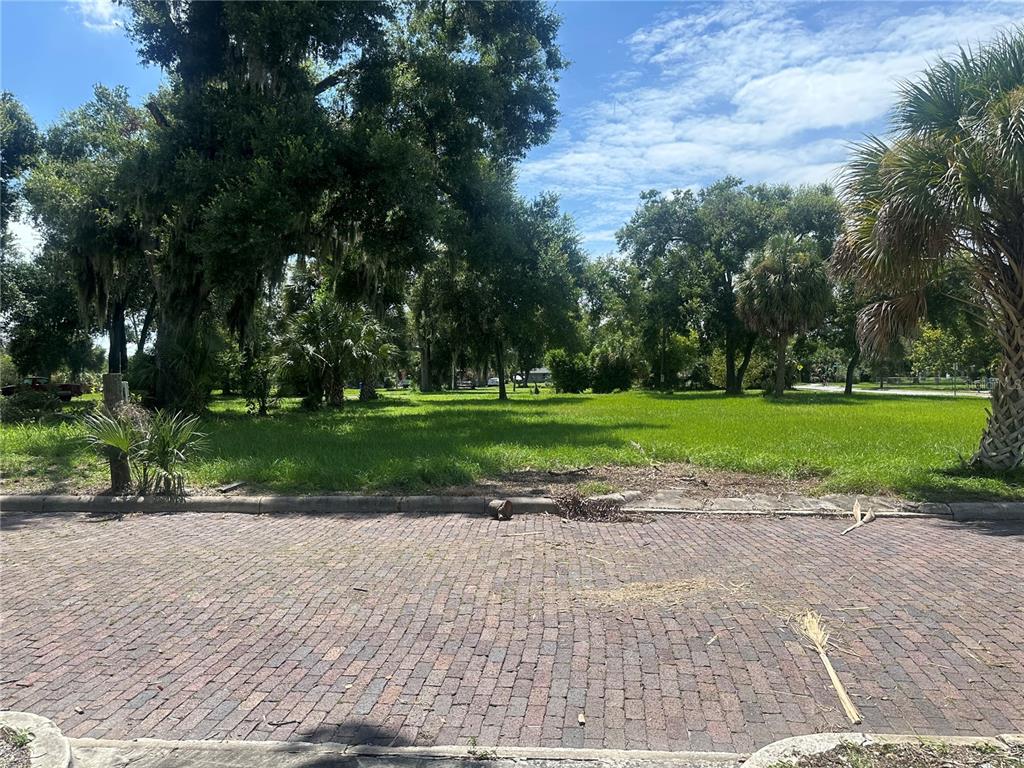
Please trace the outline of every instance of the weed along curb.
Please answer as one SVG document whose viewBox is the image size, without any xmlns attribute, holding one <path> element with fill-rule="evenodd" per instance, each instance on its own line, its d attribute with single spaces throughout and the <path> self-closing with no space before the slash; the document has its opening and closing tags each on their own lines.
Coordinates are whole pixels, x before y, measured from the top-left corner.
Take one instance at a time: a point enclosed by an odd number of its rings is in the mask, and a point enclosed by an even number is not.
<svg viewBox="0 0 1024 768">
<path fill-rule="evenodd" d="M 68 740 L 50 719 L 27 712 L 0 710 L 0 725 L 5 725 L 17 730 L 26 730 L 31 732 L 33 738 L 29 744 L 31 768 L 68 768 L 71 764 L 71 748 Z"/>
<path fill-rule="evenodd" d="M 352 495 L 309 496 L 195 496 L 178 499 L 156 496 L 128 496 L 0 495 L 0 514 L 54 514 L 83 512 L 97 514 L 199 512 L 218 513 L 285 514 L 489 514 L 488 504 L 496 497 L 427 495 L 412 496 Z M 706 514 L 744 516 L 816 516 L 849 517 L 850 511 L 828 499 L 802 497 L 774 499 L 762 498 L 724 498 L 706 499 L 678 498 L 645 500 L 639 492 L 627 492 L 588 497 L 588 501 L 622 506 L 625 511 L 653 514 Z M 878 518 L 942 518 L 957 521 L 1024 522 L 1024 502 L 902 503 L 879 501 L 873 510 Z M 513 514 L 557 513 L 556 499 L 540 496 L 504 497 L 511 505 Z"/>
<path fill-rule="evenodd" d="M 850 732 L 846 733 L 820 733 L 786 738 L 767 745 L 756 751 L 742 764 L 741 768 L 767 768 L 795 763 L 799 758 L 816 755 L 846 744 L 854 746 L 865 746 L 891 744 L 945 745 L 975 747 L 1005 752 L 1009 751 L 1010 746 L 1020 743 L 1022 736 L 1018 734 L 1004 734 L 994 737 L 980 737 L 877 734 Z"/>
</svg>

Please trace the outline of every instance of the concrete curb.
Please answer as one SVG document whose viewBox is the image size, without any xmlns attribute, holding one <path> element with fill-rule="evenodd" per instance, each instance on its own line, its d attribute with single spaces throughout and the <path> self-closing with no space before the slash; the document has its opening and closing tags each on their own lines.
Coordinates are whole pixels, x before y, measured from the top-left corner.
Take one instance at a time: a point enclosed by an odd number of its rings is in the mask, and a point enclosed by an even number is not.
<svg viewBox="0 0 1024 768">
<path fill-rule="evenodd" d="M 845 743 L 860 746 L 909 743 L 917 744 L 940 743 L 962 746 L 981 746 L 1005 752 L 1023 736 L 1015 734 L 1004 734 L 994 737 L 982 737 L 878 734 L 850 732 L 846 733 L 822 733 L 786 738 L 767 745 L 756 751 L 742 764 L 741 768 L 767 768 L 783 763 L 796 761 L 801 757 L 813 755 L 828 751 Z"/>
<path fill-rule="evenodd" d="M 86 512 L 96 514 L 200 512 L 215 513 L 280 514 L 488 514 L 487 504 L 495 497 L 430 495 L 414 496 L 342 495 L 320 496 L 195 496 L 177 500 L 158 496 L 128 496 L 0 495 L 0 514 L 53 514 Z M 594 501 L 616 503 L 631 512 L 653 514 L 727 515 L 742 516 L 849 517 L 851 511 L 827 499 L 795 498 L 792 507 L 786 507 L 786 500 L 751 498 L 681 499 L 675 504 L 665 504 L 642 500 L 639 491 L 588 497 Z M 957 521 L 1024 522 L 1024 502 L 954 502 L 874 506 L 878 518 L 942 518 Z M 555 499 L 547 497 L 509 497 L 514 514 L 558 513 Z"/>
<path fill-rule="evenodd" d="M 0 711 L 0 723 L 18 729 L 26 729 L 32 732 L 34 737 L 30 744 L 30 760 L 32 768 L 68 768 L 71 764 L 71 747 L 68 740 L 51 720 L 31 713 L 10 710 Z"/>
<path fill-rule="evenodd" d="M 358 745 L 329 742 L 241 741 L 168 740 L 143 738 L 131 740 L 78 738 L 70 740 L 72 747 L 83 749 L 141 747 L 170 750 L 179 749 L 200 749 L 210 752 L 231 752 L 239 750 L 267 753 L 330 753 L 348 756 L 377 757 L 399 757 L 441 759 L 466 759 L 471 747 L 455 745 L 429 747 Z M 728 752 L 669 751 L 600 749 L 484 746 L 480 745 L 477 750 L 496 753 L 498 759 L 535 760 L 619 761 L 669 763 L 701 761 L 707 763 L 739 764 L 748 755 Z"/>
</svg>

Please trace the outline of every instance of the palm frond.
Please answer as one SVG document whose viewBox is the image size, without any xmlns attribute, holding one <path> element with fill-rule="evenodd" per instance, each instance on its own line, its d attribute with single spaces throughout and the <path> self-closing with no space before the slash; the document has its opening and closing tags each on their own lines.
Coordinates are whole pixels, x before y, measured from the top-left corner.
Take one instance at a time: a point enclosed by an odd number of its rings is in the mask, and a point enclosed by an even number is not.
<svg viewBox="0 0 1024 768">
<path fill-rule="evenodd" d="M 883 360 L 889 358 L 893 342 L 910 334 L 927 311 L 923 291 L 873 303 L 861 310 L 858 314 L 857 336 L 860 347 L 865 356 L 870 359 Z"/>
</svg>

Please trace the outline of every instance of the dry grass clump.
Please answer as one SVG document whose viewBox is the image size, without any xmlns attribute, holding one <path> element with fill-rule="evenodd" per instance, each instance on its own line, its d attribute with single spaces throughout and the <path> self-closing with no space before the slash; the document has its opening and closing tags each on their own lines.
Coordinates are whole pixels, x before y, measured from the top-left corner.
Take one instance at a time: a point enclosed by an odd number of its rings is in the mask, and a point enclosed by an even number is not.
<svg viewBox="0 0 1024 768">
<path fill-rule="evenodd" d="M 651 517 L 645 514 L 623 510 L 622 505 L 614 501 L 607 499 L 583 497 L 575 488 L 554 497 L 560 516 L 570 521 L 593 522 L 635 522 L 646 523 L 650 521 Z"/>
<path fill-rule="evenodd" d="M 593 590 L 586 594 L 588 600 L 602 606 L 615 607 L 638 605 L 651 605 L 669 607 L 682 604 L 696 596 L 712 595 L 718 598 L 728 597 L 741 598 L 747 593 L 749 586 L 746 582 L 728 582 L 706 577 L 699 577 L 693 579 L 659 582 L 634 582 L 615 589 Z"/>
</svg>

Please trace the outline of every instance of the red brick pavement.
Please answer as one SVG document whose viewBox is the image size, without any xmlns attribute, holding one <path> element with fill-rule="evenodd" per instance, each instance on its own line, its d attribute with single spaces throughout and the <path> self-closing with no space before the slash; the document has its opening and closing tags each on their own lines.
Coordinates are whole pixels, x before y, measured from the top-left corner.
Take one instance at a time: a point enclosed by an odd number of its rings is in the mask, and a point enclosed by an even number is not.
<svg viewBox="0 0 1024 768">
<path fill-rule="evenodd" d="M 1024 731 L 1024 528 L 995 530 L 931 520 L 881 520 L 840 539 L 841 520 L 662 516 L 647 524 L 567 524 L 549 516 L 529 516 L 507 523 L 457 516 L 360 518 L 185 514 L 112 520 L 15 518 L 4 521 L 0 705 L 51 716 L 69 736 L 234 739 L 297 739 L 430 745 L 464 743 L 625 748 L 750 750 L 779 737 L 848 727 L 820 663 L 786 617 L 809 608 L 820 610 L 835 636 L 831 657 L 865 717 L 864 730 L 956 734 Z M 616 591 L 628 583 L 641 590 L 640 600 Z"/>
</svg>

